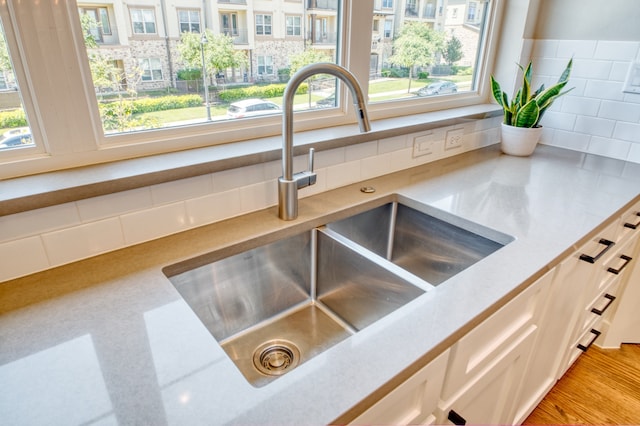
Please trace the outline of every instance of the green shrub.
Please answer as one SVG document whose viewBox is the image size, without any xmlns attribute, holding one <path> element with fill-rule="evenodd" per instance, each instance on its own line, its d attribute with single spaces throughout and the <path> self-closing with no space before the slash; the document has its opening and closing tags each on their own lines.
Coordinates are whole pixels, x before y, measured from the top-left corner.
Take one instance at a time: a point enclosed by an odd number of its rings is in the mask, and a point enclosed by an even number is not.
<svg viewBox="0 0 640 426">
<path fill-rule="evenodd" d="M 422 80 L 425 80 L 429 78 L 429 73 L 425 71 L 420 71 L 418 75 L 418 78 Z"/>
<path fill-rule="evenodd" d="M 23 127 L 28 126 L 25 114 L 23 109 L 14 109 L 16 110 L 4 111 L 0 111 L 0 128 L 10 128 Z"/>
<path fill-rule="evenodd" d="M 136 114 L 152 112 L 201 106 L 204 103 L 202 97 L 198 95 L 184 95 L 180 96 L 171 95 L 155 98 L 143 98 L 132 100 L 125 100 L 129 104 L 130 114 Z M 122 101 L 116 101 L 114 102 L 106 102 L 101 104 L 101 108 L 108 112 L 121 107 Z"/>
<path fill-rule="evenodd" d="M 220 101 L 229 103 L 244 99 L 253 98 L 275 98 L 283 96 L 286 85 L 284 84 L 271 84 L 263 86 L 257 85 L 240 88 L 229 89 L 219 92 L 218 95 Z M 305 82 L 299 86 L 295 94 L 307 94 L 308 86 Z"/>
<path fill-rule="evenodd" d="M 202 75 L 201 69 L 185 69 L 177 72 L 177 78 L 180 80 L 200 80 Z"/>
</svg>

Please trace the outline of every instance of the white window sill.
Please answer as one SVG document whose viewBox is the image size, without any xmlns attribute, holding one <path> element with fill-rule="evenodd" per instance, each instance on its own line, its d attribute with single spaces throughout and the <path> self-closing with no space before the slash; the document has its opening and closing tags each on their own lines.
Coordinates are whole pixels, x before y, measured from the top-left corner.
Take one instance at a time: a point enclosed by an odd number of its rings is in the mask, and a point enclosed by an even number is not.
<svg viewBox="0 0 640 426">
<path fill-rule="evenodd" d="M 72 169 L 51 172 L 0 181 L 0 216 L 12 214 L 147 186 L 260 163 L 279 160 L 281 156 L 282 140 L 280 136 L 275 136 L 216 146 L 200 148 Z M 373 121 L 371 133 L 361 134 L 356 124 L 296 133 L 294 139 L 295 155 L 305 154 L 311 146 L 317 151 L 321 151 L 462 123 L 472 119 L 487 118 L 501 114 L 501 108 L 494 104 L 482 104 L 402 117 Z"/>
</svg>

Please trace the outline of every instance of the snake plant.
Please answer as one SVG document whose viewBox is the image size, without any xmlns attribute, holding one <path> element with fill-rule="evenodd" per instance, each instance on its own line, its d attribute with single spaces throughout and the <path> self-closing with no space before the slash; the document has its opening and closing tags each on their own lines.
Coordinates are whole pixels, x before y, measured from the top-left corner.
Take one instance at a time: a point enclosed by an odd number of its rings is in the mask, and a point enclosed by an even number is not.
<svg viewBox="0 0 640 426">
<path fill-rule="evenodd" d="M 521 65 L 517 64 L 523 74 L 522 86 L 515 94 L 510 103 L 506 93 L 502 91 L 498 82 L 491 75 L 491 87 L 493 95 L 498 104 L 502 106 L 504 113 L 504 123 L 516 127 L 523 127 L 528 128 L 535 127 L 539 127 L 539 122 L 547 108 L 559 97 L 569 92 L 572 88 L 563 92 L 561 91 L 567 84 L 572 66 L 572 60 L 571 58 L 556 84 L 546 89 L 543 84 L 536 91 L 532 91 L 531 85 L 532 63 L 530 62 L 526 69 Z"/>
</svg>

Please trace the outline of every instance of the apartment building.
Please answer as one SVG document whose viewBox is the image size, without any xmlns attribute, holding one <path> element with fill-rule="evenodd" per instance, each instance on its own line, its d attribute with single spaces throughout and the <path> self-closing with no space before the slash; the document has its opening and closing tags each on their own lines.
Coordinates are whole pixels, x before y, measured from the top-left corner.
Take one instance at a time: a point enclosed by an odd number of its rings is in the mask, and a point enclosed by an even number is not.
<svg viewBox="0 0 640 426">
<path fill-rule="evenodd" d="M 202 32 L 206 27 L 214 32 L 230 36 L 236 49 L 246 52 L 247 65 L 241 68 L 224 70 L 223 74 L 227 82 L 277 81 L 279 69 L 288 68 L 290 57 L 309 47 L 323 51 L 330 57 L 335 58 L 339 31 L 339 0 L 182 0 L 178 3 L 164 0 L 139 0 L 131 4 L 118 0 L 96 0 L 78 3 L 79 14 L 90 16 L 95 23 L 90 30 L 98 45 L 97 49 L 89 49 L 89 54 L 98 53 L 111 61 L 126 74 L 137 67 L 142 69 L 142 78 L 137 84 L 136 90 L 152 90 L 176 86 L 177 72 L 185 67 L 176 48 L 182 32 Z M 435 29 L 461 35 L 465 49 L 471 52 L 464 60 L 469 63 L 477 48 L 478 29 L 473 22 L 478 22 L 484 2 L 477 0 L 375 0 L 370 66 L 372 75 L 378 75 L 392 52 L 393 37 L 404 22 L 413 21 L 427 22 Z"/>
</svg>

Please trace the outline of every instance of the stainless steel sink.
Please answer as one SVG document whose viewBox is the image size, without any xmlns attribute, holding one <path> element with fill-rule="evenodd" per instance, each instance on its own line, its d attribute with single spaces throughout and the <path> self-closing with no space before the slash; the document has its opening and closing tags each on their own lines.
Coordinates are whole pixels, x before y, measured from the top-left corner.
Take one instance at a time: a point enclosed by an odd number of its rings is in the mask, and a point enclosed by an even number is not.
<svg viewBox="0 0 640 426">
<path fill-rule="evenodd" d="M 259 387 L 362 329 L 419 296 L 431 287 L 392 264 L 380 259 L 371 260 L 369 253 L 346 241 L 339 241 L 321 229 L 313 230 L 260 247 L 169 277 L 171 281 L 250 383 Z"/>
<path fill-rule="evenodd" d="M 214 253 L 214 261 L 198 259 L 194 268 L 190 260 L 164 269 L 165 274 L 251 384 L 257 387 L 262 386 L 401 307 L 509 242 L 509 237 L 456 217 L 417 204 L 390 202 L 357 215 L 221 259 Z"/>
<path fill-rule="evenodd" d="M 499 249 L 514 239 L 505 235 L 440 211 L 433 209 L 431 213 L 419 210 L 402 203 L 392 202 L 340 221 L 328 224 L 327 228 L 331 229 L 434 285 L 438 285 Z"/>
</svg>

